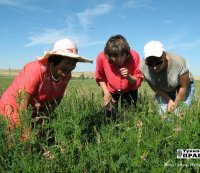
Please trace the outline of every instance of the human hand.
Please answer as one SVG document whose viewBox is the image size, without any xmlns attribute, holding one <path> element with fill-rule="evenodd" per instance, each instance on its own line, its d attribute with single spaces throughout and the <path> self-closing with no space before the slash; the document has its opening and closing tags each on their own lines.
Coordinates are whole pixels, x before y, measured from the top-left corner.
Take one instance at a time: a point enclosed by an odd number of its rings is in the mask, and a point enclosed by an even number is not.
<svg viewBox="0 0 200 173">
<path fill-rule="evenodd" d="M 124 77 L 126 78 L 129 77 L 129 72 L 127 68 L 120 68 L 119 71 L 120 69 L 120 74 Z"/>
<path fill-rule="evenodd" d="M 103 105 L 105 106 L 111 101 L 112 97 L 113 96 L 109 93 L 105 93 L 107 94 L 104 94 L 103 101 Z"/>
<path fill-rule="evenodd" d="M 168 103 L 168 111 L 170 112 L 174 111 L 175 107 L 175 105 L 174 101 L 170 99 Z"/>
</svg>

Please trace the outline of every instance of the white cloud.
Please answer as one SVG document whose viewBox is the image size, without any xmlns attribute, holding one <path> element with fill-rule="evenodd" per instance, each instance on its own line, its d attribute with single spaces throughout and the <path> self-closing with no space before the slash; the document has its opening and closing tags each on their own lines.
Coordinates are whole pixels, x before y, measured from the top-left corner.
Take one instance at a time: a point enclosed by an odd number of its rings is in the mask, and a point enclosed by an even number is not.
<svg viewBox="0 0 200 173">
<path fill-rule="evenodd" d="M 182 43 L 182 42 L 178 44 L 174 44 L 167 47 L 168 50 L 176 48 L 186 49 L 200 47 L 200 39 L 197 39 L 190 42 L 184 43 Z"/>
<path fill-rule="evenodd" d="M 41 11 L 41 9 L 44 13 L 44 11 L 48 11 L 49 10 L 40 7 L 34 4 L 30 1 L 24 0 L 0 0 L 0 5 L 11 6 L 11 7 L 25 10 L 30 11 Z"/>
<path fill-rule="evenodd" d="M 174 22 L 171 20 L 166 20 L 162 22 L 164 23 L 162 24 L 170 24 Z"/>
<path fill-rule="evenodd" d="M 29 37 L 30 41 L 30 42 L 25 45 L 25 47 L 28 47 L 40 45 L 45 45 L 52 44 L 56 41 L 60 39 L 67 38 L 71 39 L 71 40 L 75 41 L 79 48 L 80 47 L 90 47 L 95 45 L 104 44 L 105 41 L 92 41 L 86 34 L 80 33 L 74 33 L 72 28 L 68 29 L 53 30 L 51 29 L 46 30 L 42 33 L 36 34 Z M 71 24 L 70 26 L 72 26 Z"/>
<path fill-rule="evenodd" d="M 91 22 L 91 19 L 96 16 L 102 15 L 108 13 L 112 8 L 112 6 L 108 4 L 100 4 L 96 6 L 96 8 L 91 9 L 87 9 L 83 12 L 81 13 L 77 13 L 77 15 L 81 24 L 85 30 L 86 29 L 87 29 Z"/>
<path fill-rule="evenodd" d="M 152 0 L 128 0 L 130 1 L 126 1 L 123 5 L 123 7 L 136 8 L 148 7 L 150 4 Z"/>
<path fill-rule="evenodd" d="M 20 5 L 20 2 L 15 0 L 0 0 L 0 5 L 2 5 L 15 6 Z"/>
<path fill-rule="evenodd" d="M 170 43 L 180 42 L 180 40 L 184 39 L 187 34 L 187 31 L 184 29 L 182 29 L 180 30 L 174 34 L 172 36 L 169 32 L 168 34 L 169 34 L 167 37 L 167 40 L 166 37 L 165 35 L 164 40 L 165 40 L 169 41 L 167 42 Z"/>
<path fill-rule="evenodd" d="M 62 30 L 54 30 L 48 29 L 50 30 L 46 30 L 42 33 L 36 34 L 30 37 L 29 36 L 30 42 L 25 45 L 26 47 L 38 45 L 43 45 L 53 43 L 57 40 L 62 38 L 65 37 L 66 37 L 65 34 L 66 33 Z"/>
<path fill-rule="evenodd" d="M 27 47 L 39 45 L 43 45 L 52 44 L 57 40 L 64 38 L 68 38 L 76 42 L 79 48 L 80 47 L 88 47 L 101 44 L 104 44 L 105 41 L 96 41 L 98 40 L 93 41 L 89 38 L 87 33 L 85 33 L 85 30 L 77 30 L 77 26 L 80 29 L 77 23 L 74 19 L 73 16 L 67 16 L 66 23 L 66 27 L 58 29 L 46 29 L 43 31 L 39 33 L 32 34 L 29 38 L 30 42 L 25 45 Z M 106 4 L 100 4 L 102 5 L 98 5 L 95 9 L 89 10 L 91 9 L 86 9 L 83 13 L 79 13 L 77 14 L 80 20 L 81 23 L 82 21 L 82 26 L 88 29 L 87 25 L 90 19 L 94 16 L 96 16 L 104 14 L 108 12 L 111 8 L 111 6 Z"/>
</svg>

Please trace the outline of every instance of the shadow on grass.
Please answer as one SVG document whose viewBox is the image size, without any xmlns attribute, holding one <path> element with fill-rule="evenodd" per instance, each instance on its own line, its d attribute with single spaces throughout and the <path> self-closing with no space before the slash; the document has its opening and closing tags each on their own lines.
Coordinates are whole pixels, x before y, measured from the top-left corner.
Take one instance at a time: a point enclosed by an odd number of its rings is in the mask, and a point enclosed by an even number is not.
<svg viewBox="0 0 200 173">
<path fill-rule="evenodd" d="M 101 110 L 96 112 L 90 113 L 85 116 L 81 118 L 79 125 L 83 127 L 82 128 L 81 133 L 83 138 L 83 142 L 94 142 L 96 139 L 96 134 L 99 130 L 100 131 L 102 125 L 108 125 L 113 122 L 116 121 L 110 117 L 106 117 L 105 110 L 103 109 Z"/>
</svg>

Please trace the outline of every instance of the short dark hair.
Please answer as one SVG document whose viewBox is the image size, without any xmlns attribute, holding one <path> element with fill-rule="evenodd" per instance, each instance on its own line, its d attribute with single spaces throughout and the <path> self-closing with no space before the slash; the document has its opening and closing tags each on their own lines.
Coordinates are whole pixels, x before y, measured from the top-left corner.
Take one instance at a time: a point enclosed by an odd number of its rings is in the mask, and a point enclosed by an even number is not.
<svg viewBox="0 0 200 173">
<path fill-rule="evenodd" d="M 51 55 L 48 60 L 48 62 L 53 63 L 54 66 L 58 65 L 62 60 L 64 57 L 59 55 Z"/>
<path fill-rule="evenodd" d="M 118 57 L 125 53 L 126 53 L 128 58 L 129 57 L 131 56 L 130 51 L 130 47 L 126 39 L 122 35 L 118 34 L 118 35 L 111 36 L 107 42 L 104 49 L 104 53 L 106 54 L 108 59 L 110 60 L 110 57 Z"/>
</svg>

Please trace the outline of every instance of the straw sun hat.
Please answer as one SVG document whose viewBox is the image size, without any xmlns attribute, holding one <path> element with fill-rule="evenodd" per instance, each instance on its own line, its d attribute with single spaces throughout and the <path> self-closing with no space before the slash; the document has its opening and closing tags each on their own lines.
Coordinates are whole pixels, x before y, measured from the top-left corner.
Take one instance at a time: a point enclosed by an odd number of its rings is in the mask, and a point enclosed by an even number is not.
<svg viewBox="0 0 200 173">
<path fill-rule="evenodd" d="M 78 55 L 78 50 L 76 44 L 70 40 L 66 38 L 64 39 L 62 39 L 55 42 L 53 49 L 49 51 L 45 51 L 44 54 L 45 55 L 41 57 L 37 57 L 37 60 L 42 61 L 47 61 L 50 56 L 53 55 L 60 55 L 66 57 L 70 57 L 78 60 L 78 62 L 87 62 L 92 63 L 93 61 L 82 56 Z"/>
</svg>

